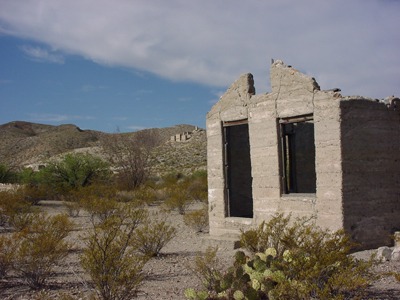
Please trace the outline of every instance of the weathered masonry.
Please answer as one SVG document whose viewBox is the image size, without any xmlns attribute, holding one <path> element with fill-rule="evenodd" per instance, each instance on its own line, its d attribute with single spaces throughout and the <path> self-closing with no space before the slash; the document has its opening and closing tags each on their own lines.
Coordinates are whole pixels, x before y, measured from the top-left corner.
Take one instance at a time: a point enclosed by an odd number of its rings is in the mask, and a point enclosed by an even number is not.
<svg viewBox="0 0 400 300">
<path fill-rule="evenodd" d="M 318 225 L 333 230 L 343 228 L 365 249 L 390 243 L 390 234 L 400 229 L 400 100 L 393 97 L 385 102 L 362 97 L 343 97 L 338 89 L 322 91 L 316 81 L 280 61 L 274 61 L 271 66 L 271 93 L 256 95 L 252 74 L 242 75 L 226 92 L 207 114 L 208 168 L 210 234 L 213 237 L 236 235 L 241 228 L 245 229 L 267 220 L 277 212 L 291 213 L 293 217 L 314 216 Z"/>
</svg>

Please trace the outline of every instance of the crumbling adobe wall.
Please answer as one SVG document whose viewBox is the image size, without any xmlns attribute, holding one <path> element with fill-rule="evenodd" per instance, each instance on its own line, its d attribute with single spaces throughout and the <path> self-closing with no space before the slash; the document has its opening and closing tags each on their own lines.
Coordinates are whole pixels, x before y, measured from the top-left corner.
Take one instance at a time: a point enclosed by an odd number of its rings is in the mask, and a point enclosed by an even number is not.
<svg viewBox="0 0 400 300">
<path fill-rule="evenodd" d="M 248 119 L 248 111 L 247 107 L 250 99 L 255 93 L 253 82 L 253 78 L 251 74 L 245 74 L 235 81 L 222 97 L 220 101 L 216 103 L 208 113 L 206 122 L 207 132 L 207 162 L 208 184 L 209 217 L 210 231 L 210 235 L 215 236 L 237 234 L 242 225 L 247 226 L 254 224 L 252 219 L 226 218 L 227 210 L 225 201 L 226 195 L 224 172 L 224 157 L 223 132 L 222 121 L 234 121 Z"/>
<path fill-rule="evenodd" d="M 399 175 L 400 165 L 400 113 L 392 107 L 388 107 L 384 104 L 365 99 L 352 98 L 341 101 L 341 128 L 342 150 L 343 186 L 343 204 L 344 228 L 351 233 L 354 240 L 369 248 L 391 243 L 390 233 L 400 230 L 400 179 Z"/>
<path fill-rule="evenodd" d="M 207 115 L 207 136 L 210 236 L 238 234 L 243 229 L 257 225 L 279 212 L 298 217 L 306 216 L 315 217 L 318 225 L 333 230 L 344 228 L 366 248 L 379 244 L 385 244 L 390 233 L 400 228 L 399 170 L 400 136 L 399 112 L 394 105 L 386 105 L 373 100 L 360 97 L 345 98 L 336 90 L 321 90 L 316 80 L 279 61 L 275 61 L 271 66 L 270 74 L 272 91 L 266 94 L 255 95 L 253 76 L 245 73 L 234 83 L 214 106 Z M 314 126 L 316 193 L 295 193 L 285 194 L 282 190 L 282 159 L 279 123 L 283 120 L 301 116 L 307 116 L 312 119 Z M 248 122 L 251 164 L 251 175 L 253 203 L 253 218 L 230 217 L 227 211 L 224 166 L 224 126 L 228 123 L 241 120 Z"/>
</svg>

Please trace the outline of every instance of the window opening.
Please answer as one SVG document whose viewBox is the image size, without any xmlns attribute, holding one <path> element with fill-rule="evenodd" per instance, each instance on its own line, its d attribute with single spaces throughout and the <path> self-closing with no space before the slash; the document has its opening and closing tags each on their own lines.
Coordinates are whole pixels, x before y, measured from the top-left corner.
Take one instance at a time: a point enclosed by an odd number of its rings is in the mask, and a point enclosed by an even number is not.
<svg viewBox="0 0 400 300">
<path fill-rule="evenodd" d="M 280 125 L 281 143 L 281 163 L 282 185 L 282 191 L 284 194 L 295 193 L 316 193 L 315 151 L 314 127 L 313 116 L 311 115 L 307 115 L 297 117 L 279 120 Z"/>
<path fill-rule="evenodd" d="M 226 215 L 229 217 L 236 217 L 253 218 L 253 212 L 252 181 L 251 170 L 250 149 L 249 134 L 247 120 L 242 121 L 228 122 L 223 122 L 224 138 L 224 162 L 226 201 Z"/>
</svg>

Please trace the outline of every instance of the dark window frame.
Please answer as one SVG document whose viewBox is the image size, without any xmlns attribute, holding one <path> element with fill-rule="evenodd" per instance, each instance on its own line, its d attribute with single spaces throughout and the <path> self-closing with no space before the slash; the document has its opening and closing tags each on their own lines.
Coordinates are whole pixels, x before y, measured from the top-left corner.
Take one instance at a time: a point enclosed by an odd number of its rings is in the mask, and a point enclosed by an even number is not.
<svg viewBox="0 0 400 300">
<path fill-rule="evenodd" d="M 295 128 L 298 123 L 314 123 L 313 113 L 299 116 L 278 119 L 280 142 L 279 144 L 280 148 L 280 164 L 281 186 L 281 194 L 294 194 L 301 193 L 303 192 L 298 192 L 298 177 L 296 158 L 296 149 L 297 151 L 295 140 Z M 313 188 L 303 193 L 315 194 L 316 192 L 316 176 L 314 172 L 315 182 Z M 313 131 L 314 163 L 313 167 L 315 173 L 315 132 L 313 126 Z"/>
</svg>

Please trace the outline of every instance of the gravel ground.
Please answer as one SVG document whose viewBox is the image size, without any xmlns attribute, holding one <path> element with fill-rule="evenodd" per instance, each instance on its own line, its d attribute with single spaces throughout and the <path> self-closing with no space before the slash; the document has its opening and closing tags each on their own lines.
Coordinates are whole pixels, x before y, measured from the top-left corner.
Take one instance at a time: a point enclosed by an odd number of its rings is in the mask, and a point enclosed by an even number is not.
<svg viewBox="0 0 400 300">
<path fill-rule="evenodd" d="M 168 221 L 177 228 L 177 235 L 162 251 L 160 256 L 152 259 L 147 263 L 144 269 L 145 278 L 138 292 L 137 299 L 172 299 L 176 300 L 185 299 L 183 295 L 185 289 L 190 287 L 201 288 L 201 281 L 190 271 L 189 267 L 198 253 L 206 250 L 208 246 L 217 244 L 209 240 L 207 234 L 196 234 L 184 225 L 182 216 L 175 212 L 168 214 Z M 57 271 L 56 275 L 50 279 L 47 288 L 41 291 L 32 291 L 20 279 L 11 275 L 0 281 L 0 299 L 59 299 L 64 292 L 83 300 L 88 299 L 93 290 L 88 282 L 88 278 L 83 272 L 78 262 L 78 258 L 83 245 L 82 239 L 85 229 L 89 224 L 87 215 L 81 213 L 79 217 L 73 219 L 77 227 L 71 234 L 69 238 L 75 245 L 73 250 Z M 381 277 L 371 285 L 367 299 L 400 299 L 400 282 L 393 277 L 387 275 Z M 227 266 L 231 264 L 234 253 L 232 242 L 222 241 L 217 243 L 219 248 L 218 256 L 222 264 Z M 400 273 L 400 262 L 385 262 L 378 265 L 374 270 L 380 274 L 387 274 L 391 272 Z M 61 202 L 55 201 L 45 201 L 41 203 L 41 208 L 51 214 L 64 212 L 65 208 Z M 373 250 L 354 253 L 359 258 L 366 259 L 372 254 Z M 158 210 L 158 207 L 151 207 L 150 210 Z"/>
</svg>

